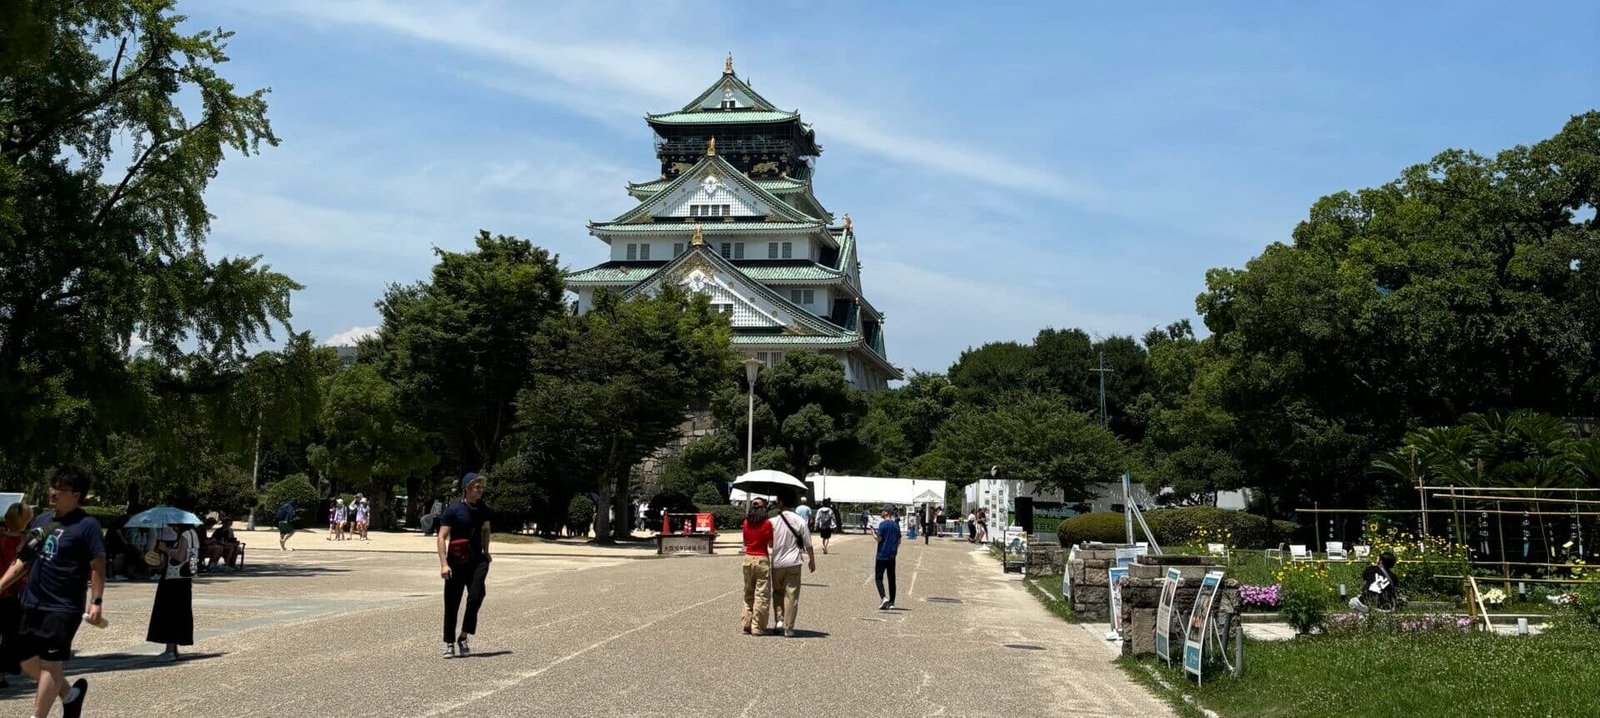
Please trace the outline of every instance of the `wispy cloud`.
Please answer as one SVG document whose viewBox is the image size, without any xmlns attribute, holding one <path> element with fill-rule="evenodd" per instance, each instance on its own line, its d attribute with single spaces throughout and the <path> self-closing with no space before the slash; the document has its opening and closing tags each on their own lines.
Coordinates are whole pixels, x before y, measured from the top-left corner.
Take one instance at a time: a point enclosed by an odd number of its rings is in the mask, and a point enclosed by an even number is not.
<svg viewBox="0 0 1600 718">
<path fill-rule="evenodd" d="M 371 0 L 332 3 L 320 1 L 252 4 L 253 11 L 288 17 L 314 25 L 335 25 L 375 30 L 410 41 L 440 47 L 497 65 L 495 70 L 474 68 L 457 74 L 494 89 L 552 105 L 611 124 L 623 120 L 634 123 L 642 109 L 674 107 L 706 83 L 707 73 L 688 70 L 678 55 L 647 44 L 613 40 L 566 42 L 548 36 L 549 23 L 524 18 L 503 7 L 492 13 L 482 7 L 464 9 L 459 6 Z M 1106 196 L 1088 182 L 960 142 L 914 134 L 880 120 L 872 109 L 848 109 L 807 90 L 804 83 L 780 77 L 773 85 L 780 87 L 778 103 L 803 107 L 807 118 L 826 125 L 829 139 L 890 161 L 993 187 L 1090 205 Z"/>
<path fill-rule="evenodd" d="M 323 344 L 331 347 L 354 346 L 364 339 L 376 336 L 379 326 L 356 326 L 330 336 Z"/>
</svg>

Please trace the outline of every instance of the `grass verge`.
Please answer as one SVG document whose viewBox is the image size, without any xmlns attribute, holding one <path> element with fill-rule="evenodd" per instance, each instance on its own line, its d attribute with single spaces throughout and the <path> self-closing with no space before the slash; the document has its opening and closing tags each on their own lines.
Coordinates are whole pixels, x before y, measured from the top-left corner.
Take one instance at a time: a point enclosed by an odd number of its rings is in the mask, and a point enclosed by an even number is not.
<svg viewBox="0 0 1600 718">
<path fill-rule="evenodd" d="M 1477 633 L 1440 632 L 1423 634 L 1368 634 L 1348 636 L 1321 636 L 1274 642 L 1249 641 L 1245 647 L 1245 675 L 1238 681 L 1221 675 L 1198 688 L 1179 671 L 1152 660 L 1126 664 L 1136 679 L 1150 665 L 1175 688 L 1195 696 L 1201 704 L 1223 716 L 1358 718 L 1400 716 L 1423 718 L 1487 715 L 1524 716 L 1588 716 L 1600 705 L 1600 685 L 1589 672 L 1596 655 L 1594 634 L 1559 633 L 1522 637 Z"/>
<path fill-rule="evenodd" d="M 1024 584 L 1028 591 L 1033 595 L 1053 613 L 1070 622 L 1075 622 L 1075 617 L 1070 602 L 1063 599 L 1060 590 L 1060 576 L 1053 577 L 1047 576 L 1040 579 L 1026 578 Z"/>
</svg>

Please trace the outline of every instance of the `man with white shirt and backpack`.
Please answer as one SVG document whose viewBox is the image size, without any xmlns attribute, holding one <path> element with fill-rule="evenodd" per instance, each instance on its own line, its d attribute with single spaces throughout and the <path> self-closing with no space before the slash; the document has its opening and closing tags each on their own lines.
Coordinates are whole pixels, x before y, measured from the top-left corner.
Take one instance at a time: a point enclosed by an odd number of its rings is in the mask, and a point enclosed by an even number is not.
<svg viewBox="0 0 1600 718">
<path fill-rule="evenodd" d="M 787 509 L 788 500 L 780 494 L 772 504 L 779 512 L 768 521 L 772 524 L 772 543 L 769 551 L 772 576 L 773 605 L 777 616 L 776 625 L 786 637 L 793 637 L 801 585 L 801 565 L 805 564 L 809 571 L 814 572 L 816 564 L 806 519 Z"/>
</svg>

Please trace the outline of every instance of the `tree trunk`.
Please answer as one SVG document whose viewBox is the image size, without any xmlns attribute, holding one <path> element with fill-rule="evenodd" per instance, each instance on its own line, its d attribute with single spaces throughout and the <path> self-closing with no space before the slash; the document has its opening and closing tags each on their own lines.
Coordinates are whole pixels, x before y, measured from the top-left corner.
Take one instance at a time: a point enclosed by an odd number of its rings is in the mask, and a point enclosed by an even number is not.
<svg viewBox="0 0 1600 718">
<path fill-rule="evenodd" d="M 593 523 L 596 543 L 614 543 L 610 534 L 611 528 L 609 517 L 609 509 L 612 503 L 613 481 L 610 477 L 602 477 L 599 483 L 594 522 Z"/>
<path fill-rule="evenodd" d="M 612 504 L 613 512 L 617 519 L 613 528 L 613 539 L 625 541 L 632 539 L 631 523 L 632 519 L 630 487 L 631 479 L 631 470 L 624 470 L 617 478 Z"/>
<path fill-rule="evenodd" d="M 609 510 L 612 504 L 612 497 L 616 481 L 612 476 L 620 438 L 614 434 L 611 440 L 611 445 L 605 467 L 597 483 L 598 498 L 595 509 L 594 528 L 595 540 L 599 543 L 613 543 L 609 518 Z"/>
</svg>

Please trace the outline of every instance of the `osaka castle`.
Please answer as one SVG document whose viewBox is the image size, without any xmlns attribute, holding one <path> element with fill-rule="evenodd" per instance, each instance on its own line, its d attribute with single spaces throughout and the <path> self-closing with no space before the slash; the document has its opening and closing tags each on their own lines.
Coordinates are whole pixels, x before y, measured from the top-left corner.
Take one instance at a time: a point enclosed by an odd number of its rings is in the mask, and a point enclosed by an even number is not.
<svg viewBox="0 0 1600 718">
<path fill-rule="evenodd" d="M 708 295 L 714 308 L 730 317 L 736 351 L 772 366 L 794 350 L 826 353 L 838 359 L 850 384 L 869 391 L 883 389 L 903 375 L 887 358 L 883 333 L 884 315 L 864 297 L 856 232 L 847 213 L 838 219 L 819 202 L 813 190 L 814 165 L 821 150 L 812 127 L 795 111 L 780 110 L 735 74 L 730 56 L 716 82 L 679 110 L 645 116 L 653 131 L 662 175 L 626 188 L 640 204 L 612 220 L 588 223 L 589 233 L 610 246 L 609 260 L 566 276 L 580 313 L 591 309 L 596 291 L 607 289 L 629 296 L 656 291 L 663 283 L 674 282 L 691 292 Z"/>
</svg>

